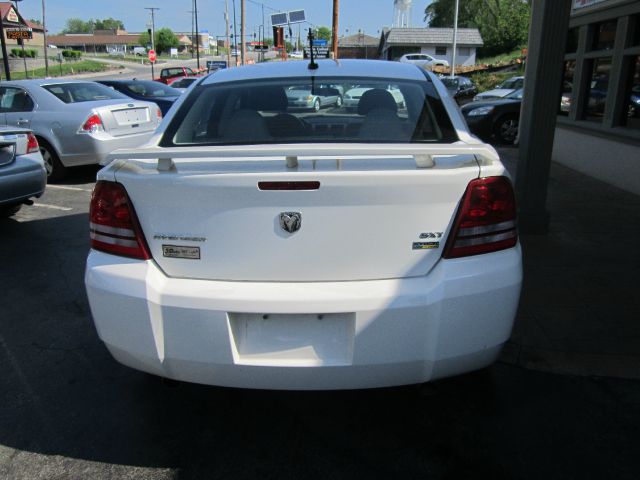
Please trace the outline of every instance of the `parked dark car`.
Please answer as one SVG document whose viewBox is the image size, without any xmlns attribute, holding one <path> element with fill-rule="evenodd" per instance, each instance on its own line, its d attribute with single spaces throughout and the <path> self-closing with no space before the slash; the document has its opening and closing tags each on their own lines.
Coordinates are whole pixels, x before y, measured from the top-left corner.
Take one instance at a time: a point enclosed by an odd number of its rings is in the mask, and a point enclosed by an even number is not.
<svg viewBox="0 0 640 480">
<path fill-rule="evenodd" d="M 510 144 L 514 143 L 518 133 L 520 112 L 521 108 L 523 89 L 518 89 L 503 98 L 491 100 L 471 102 L 461 107 L 462 112 L 472 133 L 483 139 L 488 139 L 494 136 L 499 141 L 503 143 Z"/>
<path fill-rule="evenodd" d="M 445 77 L 441 78 L 442 83 L 445 85 L 450 94 L 456 101 L 459 105 L 463 105 L 471 101 L 478 92 L 476 85 L 468 78 L 459 76 L 452 77 Z"/>
<path fill-rule="evenodd" d="M 181 92 L 171 87 L 155 81 L 135 80 L 101 80 L 97 82 L 110 87 L 134 99 L 148 101 L 156 103 L 164 116 L 173 104 L 180 96 Z"/>
</svg>

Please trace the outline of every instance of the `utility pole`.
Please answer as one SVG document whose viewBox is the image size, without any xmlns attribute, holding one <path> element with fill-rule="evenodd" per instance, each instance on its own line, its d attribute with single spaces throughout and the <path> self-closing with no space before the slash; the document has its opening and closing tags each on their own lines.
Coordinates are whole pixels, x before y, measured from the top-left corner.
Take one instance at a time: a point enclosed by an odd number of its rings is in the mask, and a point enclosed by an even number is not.
<svg viewBox="0 0 640 480">
<path fill-rule="evenodd" d="M 265 39 L 265 30 L 264 7 L 264 3 L 261 4 L 262 10 L 262 42 L 261 59 L 264 63 L 265 51 L 266 42 Z"/>
<path fill-rule="evenodd" d="M 241 62 L 243 66 L 245 64 L 246 52 L 246 45 L 245 38 L 246 34 L 245 29 L 245 0 L 241 0 Z"/>
<path fill-rule="evenodd" d="M 200 40 L 198 24 L 198 15 L 197 0 L 194 0 L 195 19 L 196 41 L 196 52 L 197 64 L 197 68 L 200 69 L 200 57 L 199 53 L 200 45 Z"/>
<path fill-rule="evenodd" d="M 233 0 L 233 25 L 234 51 L 235 55 L 234 56 L 234 62 L 237 67 L 237 52 L 238 54 L 237 47 L 237 35 L 236 24 L 237 26 L 236 17 L 236 13 L 235 0 Z"/>
<path fill-rule="evenodd" d="M 4 29 L 4 25 L 2 15 L 0 15 L 0 40 L 3 58 L 3 62 L 4 66 L 6 80 L 11 81 L 10 69 L 6 45 Z"/>
<path fill-rule="evenodd" d="M 450 77 L 454 77 L 455 75 L 456 58 L 457 42 L 458 18 L 459 8 L 459 0 L 456 0 L 455 3 L 454 24 L 453 37 L 453 44 L 452 61 L 450 73 Z"/>
<path fill-rule="evenodd" d="M 192 10 L 190 11 L 191 17 L 191 57 L 193 60 L 194 56 L 194 14 L 195 16 L 194 0 L 192 0 Z"/>
<path fill-rule="evenodd" d="M 47 39 L 46 20 L 45 9 L 45 0 L 42 0 L 42 22 L 43 28 L 44 48 L 45 70 L 45 77 L 49 77 L 49 70 L 48 55 L 47 48 L 48 44 Z"/>
<path fill-rule="evenodd" d="M 333 53 L 333 58 L 336 59 L 338 58 L 338 27 L 339 5 L 339 0 L 333 0 L 333 11 L 332 34 L 332 44 L 331 49 Z"/>
<path fill-rule="evenodd" d="M 160 9 L 157 7 L 143 7 L 146 9 L 150 11 L 151 17 L 152 28 L 151 29 L 151 38 L 152 50 L 156 51 L 155 50 L 155 11 Z M 151 67 L 152 81 L 154 78 L 154 62 L 150 62 L 151 63 Z"/>
<path fill-rule="evenodd" d="M 228 1 L 229 0 L 225 0 L 225 15 L 224 13 L 226 28 L 226 41 L 225 45 L 227 50 L 227 64 L 229 68 L 231 66 L 230 49 L 231 47 L 229 39 L 230 32 L 229 25 Z"/>
</svg>

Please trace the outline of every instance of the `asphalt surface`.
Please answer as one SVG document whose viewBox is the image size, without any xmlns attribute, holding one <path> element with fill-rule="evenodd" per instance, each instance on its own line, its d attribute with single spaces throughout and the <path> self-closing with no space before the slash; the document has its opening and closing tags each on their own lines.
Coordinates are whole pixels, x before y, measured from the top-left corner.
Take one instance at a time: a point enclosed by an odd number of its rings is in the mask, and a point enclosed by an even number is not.
<svg viewBox="0 0 640 480">
<path fill-rule="evenodd" d="M 44 196 L 12 218 L 1 220 L 0 281 L 2 300 L 0 315 L 0 479 L 161 479 L 346 478 L 637 479 L 640 471 L 640 381 L 579 377 L 541 373 L 500 362 L 484 371 L 423 386 L 348 392 L 284 392 L 239 390 L 166 382 L 117 364 L 96 336 L 84 290 L 83 272 L 88 246 L 88 204 L 96 167 L 76 169 L 66 183 L 49 186 Z"/>
</svg>

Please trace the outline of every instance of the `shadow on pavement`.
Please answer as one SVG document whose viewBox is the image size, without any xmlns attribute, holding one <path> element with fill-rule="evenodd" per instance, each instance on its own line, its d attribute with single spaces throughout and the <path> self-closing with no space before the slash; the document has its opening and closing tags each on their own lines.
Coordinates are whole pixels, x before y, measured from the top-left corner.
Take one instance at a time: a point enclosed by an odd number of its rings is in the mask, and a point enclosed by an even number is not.
<svg viewBox="0 0 640 480">
<path fill-rule="evenodd" d="M 91 478 L 110 478 L 109 465 L 174 468 L 177 479 L 228 478 L 425 478 L 634 478 L 640 466 L 636 450 L 640 416 L 640 387 L 634 382 L 556 376 L 499 364 L 488 370 L 426 386 L 350 392 L 284 392 L 237 390 L 165 382 L 116 364 L 96 336 L 84 291 L 83 271 L 88 245 L 85 214 L 20 223 L 12 220 L 0 221 L 3 238 L 0 254 L 2 301 L 0 324 L 0 445 L 27 452 L 101 462 L 105 471 Z M 5 467 L 8 479 L 23 477 L 11 461 Z"/>
</svg>

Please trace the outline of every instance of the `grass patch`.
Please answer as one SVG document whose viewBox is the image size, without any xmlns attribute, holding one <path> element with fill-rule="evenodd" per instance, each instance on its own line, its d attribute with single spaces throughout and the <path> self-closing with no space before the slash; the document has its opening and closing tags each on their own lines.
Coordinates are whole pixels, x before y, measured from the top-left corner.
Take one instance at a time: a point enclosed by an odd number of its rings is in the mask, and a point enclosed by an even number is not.
<svg viewBox="0 0 640 480">
<path fill-rule="evenodd" d="M 516 49 L 511 52 L 501 54 L 489 57 L 480 57 L 476 60 L 478 64 L 496 65 L 505 64 L 509 64 L 520 58 L 522 54 L 522 49 L 524 46 Z"/>
<path fill-rule="evenodd" d="M 480 72 L 470 75 L 471 80 L 475 83 L 478 89 L 479 93 L 489 90 L 494 89 L 497 85 L 505 80 L 514 76 L 520 76 L 524 74 L 524 70 L 521 70 L 505 72 Z"/>
<path fill-rule="evenodd" d="M 90 60 L 86 60 L 74 62 L 64 62 L 60 65 L 56 60 L 50 60 L 49 65 L 49 77 L 57 77 L 76 74 L 107 71 L 113 68 L 112 65 Z M 29 78 L 45 78 L 45 68 L 43 67 L 32 70 L 28 70 Z M 11 72 L 12 79 L 17 80 L 27 78 L 25 74 L 24 70 L 16 70 Z"/>
</svg>

